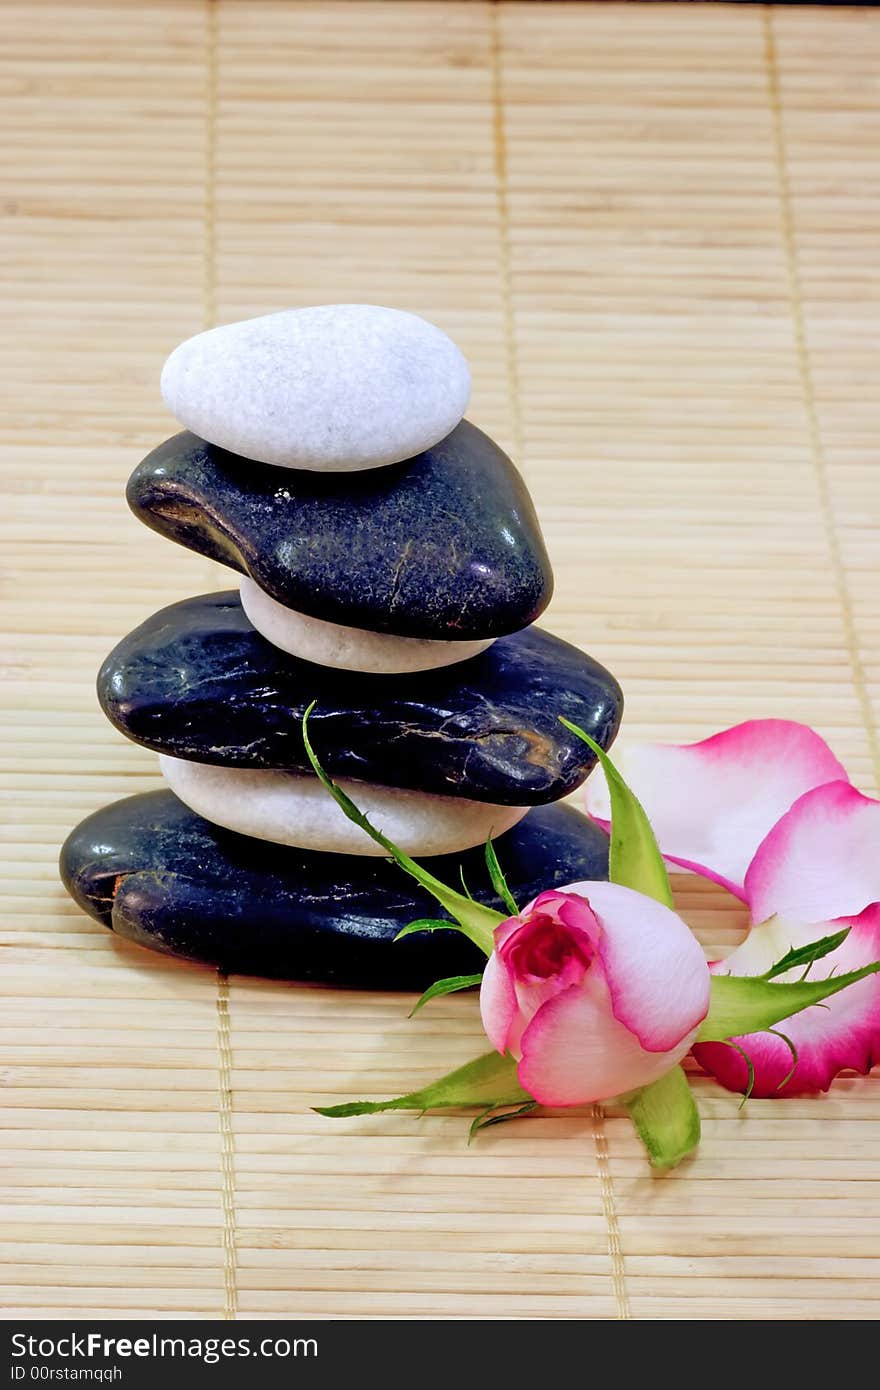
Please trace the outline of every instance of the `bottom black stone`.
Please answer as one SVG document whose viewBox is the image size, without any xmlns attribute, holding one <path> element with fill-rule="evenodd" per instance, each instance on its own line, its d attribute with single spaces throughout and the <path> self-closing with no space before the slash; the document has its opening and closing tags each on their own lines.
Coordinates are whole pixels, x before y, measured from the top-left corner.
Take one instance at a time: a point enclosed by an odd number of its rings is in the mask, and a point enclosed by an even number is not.
<svg viewBox="0 0 880 1390">
<path fill-rule="evenodd" d="M 222 829 L 197 816 L 166 789 L 120 800 L 90 816 L 71 833 L 61 850 L 61 876 L 69 893 L 90 915 L 125 938 L 149 948 L 236 973 L 361 988 L 422 989 L 436 979 L 481 968 L 482 955 L 458 932 L 419 933 L 395 943 L 395 934 L 413 918 L 446 916 L 434 899 L 389 861 L 370 857 L 323 854 L 263 842 Z M 522 906 L 542 890 L 583 879 L 607 878 L 608 842 L 603 832 L 571 806 L 536 807 L 495 845 L 514 898 Z M 477 900 L 502 908 L 486 873 L 482 849 L 427 860 L 432 874 L 455 886 L 462 870 L 470 892 Z"/>
</svg>

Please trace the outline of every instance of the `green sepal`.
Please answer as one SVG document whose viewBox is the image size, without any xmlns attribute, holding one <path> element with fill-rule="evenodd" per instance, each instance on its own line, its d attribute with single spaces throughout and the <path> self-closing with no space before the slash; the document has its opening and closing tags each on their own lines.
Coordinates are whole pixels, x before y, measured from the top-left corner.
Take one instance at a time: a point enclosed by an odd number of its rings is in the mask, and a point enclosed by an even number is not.
<svg viewBox="0 0 880 1390">
<path fill-rule="evenodd" d="M 674 1167 L 698 1147 L 701 1133 L 700 1118 L 686 1074 L 679 1064 L 652 1084 L 624 1098 L 623 1102 L 648 1153 L 651 1165 L 660 1170 Z"/>
<path fill-rule="evenodd" d="M 513 1108 L 499 1108 L 495 1106 L 490 1106 L 476 1117 L 469 1128 L 468 1139 L 468 1147 L 481 1129 L 520 1118 L 534 1111 L 538 1106 L 538 1102 L 530 1100 Z"/>
<path fill-rule="evenodd" d="M 777 961 L 761 978 L 771 980 L 792 969 L 802 966 L 809 968 L 813 963 L 827 955 L 839 947 L 849 935 L 851 928 L 847 928 L 801 947 L 793 948 Z"/>
<path fill-rule="evenodd" d="M 467 975 L 449 977 L 437 981 L 425 990 L 409 1014 L 410 1019 L 430 1001 L 436 998 L 479 985 L 482 980 L 482 974 L 471 974 Z"/>
<path fill-rule="evenodd" d="M 533 1098 L 519 1084 L 517 1077 L 517 1062 L 508 1055 L 491 1052 L 470 1062 L 418 1091 L 385 1101 L 360 1101 L 325 1107 L 315 1107 L 318 1114 L 339 1118 L 397 1110 L 425 1111 L 429 1109 L 478 1106 L 490 1109 L 533 1102 Z"/>
<path fill-rule="evenodd" d="M 448 924 L 450 930 L 459 930 L 477 945 L 488 958 L 494 948 L 494 928 L 505 919 L 504 915 L 490 908 L 475 902 L 450 888 L 425 870 L 401 850 L 387 837 L 373 826 L 352 800 L 325 772 L 312 747 L 308 733 L 308 719 L 317 702 L 313 701 L 303 715 L 302 734 L 306 754 L 316 775 L 348 819 L 357 825 L 385 850 L 396 863 L 437 899 L 456 920 Z"/>
<path fill-rule="evenodd" d="M 754 1064 L 749 1054 L 741 1045 L 730 1039 L 724 1039 L 720 1044 L 735 1051 L 744 1060 L 747 1070 L 747 1083 L 738 1107 L 739 1111 L 743 1109 L 753 1093 L 756 1079 Z"/>
<path fill-rule="evenodd" d="M 396 942 L 412 934 L 424 931 L 428 932 L 440 930 L 456 931 L 459 929 L 456 923 L 448 919 L 418 919 L 409 923 L 400 930 L 393 939 Z"/>
<path fill-rule="evenodd" d="M 767 1030 L 777 1023 L 833 995 L 852 984 L 880 970 L 880 960 L 846 974 L 816 981 L 804 980 L 788 983 L 775 982 L 762 977 L 712 975 L 710 1009 L 698 1032 L 696 1042 L 722 1041 Z"/>
<path fill-rule="evenodd" d="M 497 857 L 491 838 L 486 841 L 485 852 L 485 857 L 490 879 L 496 892 L 513 916 L 517 916 L 519 910 L 511 893 Z"/>
<path fill-rule="evenodd" d="M 781 1039 L 789 1049 L 792 1059 L 792 1065 L 789 1071 L 783 1079 L 778 1084 L 776 1090 L 780 1091 L 784 1089 L 794 1076 L 798 1064 L 799 1056 L 798 1050 L 792 1039 L 777 1029 L 773 1028 L 768 1028 L 766 1032 Z"/>
<path fill-rule="evenodd" d="M 672 908 L 674 904 L 665 864 L 646 813 L 604 750 L 590 735 L 563 716 L 559 716 L 560 722 L 570 731 L 587 744 L 599 760 L 606 778 L 611 801 L 611 821 L 609 863 L 609 881 L 638 891 Z"/>
</svg>

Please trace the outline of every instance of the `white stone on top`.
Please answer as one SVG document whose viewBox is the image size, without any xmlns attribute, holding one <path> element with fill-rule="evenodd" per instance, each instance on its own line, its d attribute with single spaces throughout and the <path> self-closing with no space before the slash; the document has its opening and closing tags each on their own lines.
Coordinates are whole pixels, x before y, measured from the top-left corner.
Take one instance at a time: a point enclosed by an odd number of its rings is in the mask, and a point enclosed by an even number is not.
<svg viewBox="0 0 880 1390">
<path fill-rule="evenodd" d="M 470 372 L 462 353 L 441 329 L 416 315 L 396 309 L 360 304 L 339 304 L 289 310 L 211 329 L 182 342 L 169 356 L 162 371 L 161 391 L 168 408 L 187 429 L 217 446 L 263 463 L 316 471 L 359 471 L 411 458 L 446 437 L 462 419 L 470 396 Z"/>
<path fill-rule="evenodd" d="M 358 629 L 311 617 L 278 603 L 248 576 L 240 580 L 240 593 L 243 609 L 252 626 L 273 645 L 298 658 L 323 666 L 370 673 L 410 673 L 452 665 L 479 654 L 492 644 L 492 638 L 466 641 L 450 641 L 410 638 Z"/>
<path fill-rule="evenodd" d="M 357 826 L 348 820 L 315 776 L 286 771 L 221 767 L 160 755 L 160 769 L 172 791 L 191 809 L 213 823 L 248 836 L 311 850 L 384 857 L 388 853 Z M 371 821 L 409 855 L 424 857 L 466 850 L 505 833 L 525 815 L 529 807 L 500 806 L 346 780 L 338 782 Z"/>
</svg>

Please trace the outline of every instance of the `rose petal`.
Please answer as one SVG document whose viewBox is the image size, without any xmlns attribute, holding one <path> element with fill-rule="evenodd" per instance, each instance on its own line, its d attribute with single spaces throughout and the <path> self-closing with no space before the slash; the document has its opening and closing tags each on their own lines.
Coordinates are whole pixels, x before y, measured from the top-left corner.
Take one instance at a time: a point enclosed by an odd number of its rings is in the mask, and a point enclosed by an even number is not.
<svg viewBox="0 0 880 1390">
<path fill-rule="evenodd" d="M 779 819 L 804 792 L 827 782 L 850 779 L 823 739 L 806 725 L 790 721 L 770 719 L 746 722 L 690 745 L 645 744 L 633 746 L 617 764 L 647 813 L 663 855 L 668 861 L 721 883 L 738 897 L 743 897 L 745 874 L 758 846 Z M 588 813 L 606 827 L 610 813 L 607 789 L 602 778 L 592 778 L 587 785 Z"/>
<path fill-rule="evenodd" d="M 793 1067 L 793 1056 L 783 1040 L 765 1032 L 734 1039 L 750 1055 L 755 1071 L 755 1097 L 786 1096 L 827 1090 L 836 1075 L 845 1070 L 866 1074 L 880 1057 L 880 975 L 873 975 L 776 1025 L 777 1030 L 789 1037 L 797 1049 L 798 1061 L 791 1079 L 780 1092 L 778 1088 Z M 840 948 L 811 966 L 810 978 L 821 979 L 851 971 L 880 958 L 880 904 L 873 904 L 856 918 L 793 926 L 777 918 L 754 929 L 740 948 L 712 970 L 747 975 L 762 973 L 791 946 L 804 945 L 850 925 L 850 934 Z M 703 1043 L 692 1049 L 698 1063 L 728 1089 L 745 1092 L 749 1072 L 743 1058 L 732 1048 L 720 1043 Z M 791 972 L 791 978 L 799 978 L 803 970 Z"/>
<path fill-rule="evenodd" d="M 601 929 L 588 901 L 581 897 L 552 890 L 541 894 L 525 910 L 514 931 L 506 932 L 506 922 L 496 928 L 496 949 L 503 965 L 508 969 L 516 998 L 517 1017 L 508 1030 L 506 1049 L 518 1058 L 521 1053 L 521 1039 L 524 1028 L 542 1005 L 572 985 L 578 984 L 596 956 L 601 935 Z M 550 974 L 531 974 L 523 970 L 524 958 L 529 959 L 528 941 L 548 930 L 555 940 L 566 937 L 573 949 L 569 958 Z"/>
<path fill-rule="evenodd" d="M 800 797 L 764 839 L 745 878 L 745 891 L 754 922 L 761 922 L 776 914 L 795 920 L 813 923 L 860 913 L 867 905 L 880 901 L 880 802 L 862 795 L 847 782 L 837 781 L 813 790 Z"/>
<path fill-rule="evenodd" d="M 508 918 L 497 925 L 494 930 L 494 936 L 495 950 L 499 949 L 512 934 L 519 930 L 531 909 L 527 907 L 521 915 Z"/>
<path fill-rule="evenodd" d="M 519 1083 L 542 1105 L 569 1106 L 604 1100 L 636 1089 L 658 1079 L 685 1055 L 695 1036 L 695 1030 L 686 1035 L 670 1053 L 645 1052 L 632 1032 L 614 1017 L 606 983 L 598 972 L 591 972 L 584 984 L 570 988 L 543 1006 L 525 1030 L 522 1040 L 523 1056 L 518 1068 Z"/>
<path fill-rule="evenodd" d="M 500 959 L 496 950 L 489 958 L 483 976 L 480 992 L 480 1009 L 484 1030 L 493 1047 L 502 1054 L 508 1050 L 508 1037 L 518 1012 L 517 1002 L 512 975 L 508 968 Z"/>
<path fill-rule="evenodd" d="M 597 946 L 609 989 L 614 1016 L 637 1038 L 644 1050 L 664 1053 L 701 1022 L 708 1011 L 710 999 L 710 973 L 701 947 L 683 920 L 668 907 L 643 894 L 615 883 L 584 881 L 558 890 L 562 893 L 581 895 L 588 900 L 602 932 Z"/>
<path fill-rule="evenodd" d="M 528 923 L 536 912 L 545 913 L 553 918 L 564 901 L 559 890 L 551 889 L 542 892 L 522 909 L 518 915 L 511 916 L 498 924 L 494 929 L 494 942 L 496 950 L 500 949 L 514 932 L 519 931 L 524 924 Z M 580 925 L 589 928 L 589 918 L 581 922 Z M 577 917 L 575 918 L 575 925 L 579 925 Z"/>
</svg>

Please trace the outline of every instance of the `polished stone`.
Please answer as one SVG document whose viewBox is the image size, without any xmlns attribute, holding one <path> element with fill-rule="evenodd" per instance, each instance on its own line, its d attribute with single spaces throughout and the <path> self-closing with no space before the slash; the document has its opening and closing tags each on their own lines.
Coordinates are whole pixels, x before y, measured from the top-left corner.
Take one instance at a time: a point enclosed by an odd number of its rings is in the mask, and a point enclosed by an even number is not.
<svg viewBox="0 0 880 1390">
<path fill-rule="evenodd" d="M 323 620 L 401 636 L 445 640 L 471 640 L 497 636 L 527 627 L 544 610 L 552 590 L 552 575 L 534 509 L 525 486 L 509 459 L 486 435 L 464 420 L 446 439 L 405 463 L 346 476 L 280 470 L 227 452 L 190 433 L 177 434 L 153 451 L 135 470 L 128 484 L 128 501 L 138 518 L 166 537 L 247 574 L 278 603 Z"/>
<path fill-rule="evenodd" d="M 400 674 L 439 668 L 470 659 L 491 645 L 492 638 L 469 641 L 436 641 L 371 632 L 321 620 L 295 611 L 280 604 L 245 575 L 240 580 L 240 600 L 250 622 L 268 641 L 288 654 L 319 665 L 374 674 Z"/>
<path fill-rule="evenodd" d="M 455 344 L 435 325 L 409 312 L 367 304 L 332 304 L 293 309 L 212 328 L 181 343 L 167 360 L 160 385 L 168 408 L 183 425 L 215 444 L 251 459 L 295 469 L 353 472 L 406 460 L 442 440 L 461 421 L 468 403 L 471 381 L 467 362 Z"/>
<path fill-rule="evenodd" d="M 345 815 L 314 774 L 277 770 L 224 767 L 161 755 L 159 768 L 172 790 L 194 811 L 216 824 L 239 833 L 290 846 L 318 851 L 383 857 L 387 851 Z M 456 796 L 441 796 L 345 779 L 338 783 L 376 828 L 412 857 L 426 857 L 464 851 L 508 830 L 524 815 L 528 807 L 500 806 Z"/>
<path fill-rule="evenodd" d="M 98 676 L 98 697 L 107 716 L 127 736 L 162 754 L 230 767 L 307 770 L 300 720 L 312 700 L 311 733 L 316 750 L 332 775 L 513 806 L 548 803 L 578 788 L 594 764 L 593 753 L 558 721 L 560 713 L 585 729 L 604 748 L 613 742 L 622 712 L 622 693 L 611 674 L 576 648 L 535 627 L 498 640 L 483 654 L 450 668 L 401 676 L 365 675 L 321 668 L 282 653 L 259 635 L 247 620 L 237 594 L 228 591 L 188 599 L 159 611 L 123 640 L 107 658 Z"/>
<path fill-rule="evenodd" d="M 479 970 L 483 957 L 462 935 L 450 932 L 418 933 L 395 944 L 394 937 L 411 919 L 445 916 L 437 903 L 397 867 L 385 860 L 318 854 L 257 841 L 211 826 L 166 790 L 129 797 L 92 814 L 71 833 L 61 852 L 62 879 L 76 902 L 95 919 L 137 944 L 237 973 L 369 988 L 421 989 L 437 978 Z M 498 856 L 520 908 L 544 889 L 607 876 L 607 840 L 603 832 L 570 806 L 535 809 L 496 844 Z M 501 908 L 486 873 L 480 849 L 431 862 L 431 871 L 450 885 L 458 884 L 460 868 L 475 898 Z"/>
</svg>

